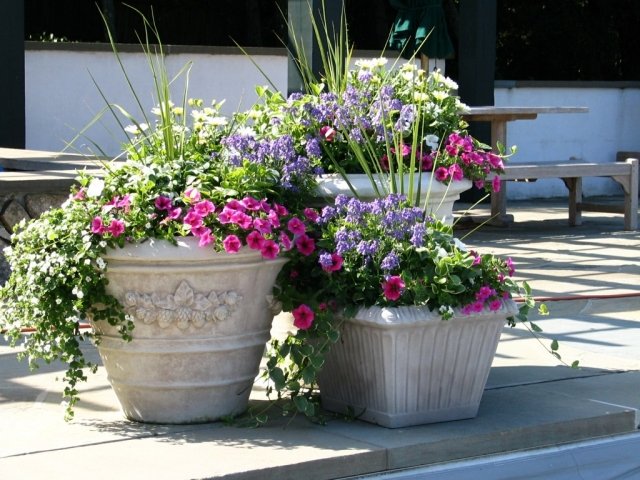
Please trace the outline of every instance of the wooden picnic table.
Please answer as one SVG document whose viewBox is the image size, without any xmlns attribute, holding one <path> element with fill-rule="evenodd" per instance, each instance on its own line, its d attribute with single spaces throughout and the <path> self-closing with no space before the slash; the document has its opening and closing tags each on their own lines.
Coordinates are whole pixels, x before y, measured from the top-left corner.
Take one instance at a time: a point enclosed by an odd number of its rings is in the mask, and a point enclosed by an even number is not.
<svg viewBox="0 0 640 480">
<path fill-rule="evenodd" d="M 462 116 L 467 122 L 489 122 L 491 125 L 491 142 L 493 149 L 497 148 L 498 142 L 504 146 L 507 146 L 507 123 L 512 121 L 521 120 L 533 120 L 537 118 L 539 114 L 583 113 L 589 112 L 588 107 L 570 106 L 565 106 L 515 107 L 480 106 L 476 107 L 469 107 L 469 110 L 463 113 Z"/>
</svg>

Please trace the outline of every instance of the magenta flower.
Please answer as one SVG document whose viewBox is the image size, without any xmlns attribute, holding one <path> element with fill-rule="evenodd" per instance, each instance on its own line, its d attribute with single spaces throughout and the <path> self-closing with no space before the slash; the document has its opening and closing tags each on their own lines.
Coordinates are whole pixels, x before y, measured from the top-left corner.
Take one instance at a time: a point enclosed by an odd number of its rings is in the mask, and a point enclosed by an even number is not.
<svg viewBox="0 0 640 480">
<path fill-rule="evenodd" d="M 129 210 L 131 203 L 131 198 L 129 194 L 127 194 L 117 201 L 116 207 L 119 208 L 124 208 L 126 212 L 127 211 Z"/>
<path fill-rule="evenodd" d="M 199 239 L 199 245 L 200 247 L 204 247 L 214 242 L 216 237 L 212 235 L 210 229 L 207 228 L 200 234 Z"/>
<path fill-rule="evenodd" d="M 232 254 L 238 252 L 242 246 L 240 239 L 235 235 L 228 235 L 223 241 L 223 245 L 226 252 Z"/>
<path fill-rule="evenodd" d="M 275 210 L 270 210 L 267 215 L 267 217 L 271 226 L 275 228 L 279 228 L 281 224 L 279 216 Z"/>
<path fill-rule="evenodd" d="M 320 129 L 320 133 L 321 137 L 325 139 L 328 142 L 332 142 L 335 140 L 336 134 L 336 130 L 330 126 L 324 125 L 326 126 L 321 127 Z"/>
<path fill-rule="evenodd" d="M 248 245 L 251 249 L 258 250 L 262 249 L 265 242 L 265 239 L 259 231 L 255 230 L 248 235 L 246 240 Z"/>
<path fill-rule="evenodd" d="M 167 215 L 166 219 L 171 220 L 175 220 L 179 218 L 183 210 L 179 207 L 174 207 L 176 208 L 170 208 Z"/>
<path fill-rule="evenodd" d="M 117 237 L 124 233 L 125 229 L 125 225 L 124 221 L 117 219 L 113 219 L 110 223 L 108 228 L 107 230 L 113 237 Z"/>
<path fill-rule="evenodd" d="M 274 202 L 273 208 L 279 216 L 285 216 L 289 214 L 289 213 L 286 207 L 282 205 L 275 203 Z"/>
<path fill-rule="evenodd" d="M 202 216 L 200 215 L 192 208 L 187 213 L 184 218 L 183 222 L 185 225 L 189 225 L 192 229 L 201 226 L 203 222 Z"/>
<path fill-rule="evenodd" d="M 436 180 L 441 181 L 441 182 L 447 180 L 449 177 L 449 170 L 445 167 L 441 166 L 436 169 L 434 173 L 435 175 Z"/>
<path fill-rule="evenodd" d="M 433 159 L 434 155 L 432 154 L 424 154 L 421 159 L 421 170 L 424 171 L 430 171 L 433 167 Z"/>
<path fill-rule="evenodd" d="M 83 187 L 70 198 L 75 201 L 80 201 L 85 199 L 86 197 L 86 191 L 84 187 Z"/>
<path fill-rule="evenodd" d="M 245 197 L 241 202 L 247 210 L 253 211 L 257 211 L 261 209 L 262 207 L 262 203 L 257 200 L 251 197 Z"/>
<path fill-rule="evenodd" d="M 499 177 L 497 176 L 495 176 L 492 180 L 492 188 L 494 192 L 499 192 L 501 188 L 501 182 Z"/>
<path fill-rule="evenodd" d="M 386 281 L 382 283 L 383 293 L 386 299 L 394 301 L 399 299 L 401 296 L 405 287 L 405 283 L 400 276 L 390 276 Z"/>
<path fill-rule="evenodd" d="M 92 221 L 91 228 L 91 232 L 95 234 L 101 235 L 105 233 L 107 230 L 105 226 L 101 217 L 97 216 Z"/>
<path fill-rule="evenodd" d="M 302 304 L 296 308 L 292 310 L 292 314 L 294 318 L 294 322 L 293 323 L 296 328 L 303 330 L 308 330 L 312 326 L 315 316 L 314 312 L 310 307 L 305 304 Z"/>
<path fill-rule="evenodd" d="M 279 247 L 275 241 L 271 240 L 265 240 L 261 249 L 261 253 L 264 258 L 270 259 L 274 259 L 278 256 L 280 251 Z"/>
<path fill-rule="evenodd" d="M 231 199 L 225 206 L 225 208 L 227 208 L 231 210 L 235 210 L 239 211 L 244 212 L 246 209 L 245 205 L 241 202 L 235 199 Z"/>
<path fill-rule="evenodd" d="M 253 220 L 253 227 L 260 232 L 264 234 L 268 234 L 272 232 L 272 226 L 271 222 L 267 219 L 259 218 Z"/>
<path fill-rule="evenodd" d="M 513 276 L 513 275 L 515 272 L 514 264 L 511 258 L 512 257 L 508 257 L 505 262 L 508 268 L 508 272 L 509 276 Z"/>
<path fill-rule="evenodd" d="M 227 224 L 232 222 L 232 216 L 235 211 L 225 206 L 222 211 L 218 216 L 217 218 L 219 223 L 223 224 Z"/>
<path fill-rule="evenodd" d="M 312 222 L 315 223 L 319 217 L 319 214 L 317 210 L 312 208 L 304 208 L 303 212 L 306 218 Z"/>
<path fill-rule="evenodd" d="M 483 285 L 475 295 L 476 300 L 484 302 L 485 301 L 496 293 L 492 288 L 487 285 Z"/>
<path fill-rule="evenodd" d="M 306 231 L 306 227 L 302 221 L 299 218 L 295 217 L 291 219 L 290 219 L 287 225 L 288 230 L 295 235 L 301 235 L 305 233 Z"/>
<path fill-rule="evenodd" d="M 205 246 L 211 243 L 215 240 L 215 237 L 211 235 L 211 230 L 205 226 L 201 225 L 201 226 L 191 228 L 191 232 L 194 236 L 199 238 L 199 246 Z"/>
<path fill-rule="evenodd" d="M 192 203 L 197 202 L 201 200 L 201 195 L 199 191 L 195 188 L 192 187 L 185 189 L 184 196 L 188 203 Z"/>
<path fill-rule="evenodd" d="M 204 217 L 211 213 L 215 212 L 215 207 L 213 203 L 209 200 L 203 200 L 193 205 L 193 209 L 196 213 L 202 217 Z"/>
<path fill-rule="evenodd" d="M 292 246 L 292 241 L 287 234 L 283 231 L 284 232 L 280 232 L 279 239 L 279 240 L 281 244 L 284 248 L 286 250 L 290 250 Z"/>
<path fill-rule="evenodd" d="M 295 240 L 295 244 L 298 250 L 302 255 L 307 256 L 311 254 L 315 251 L 315 244 L 314 240 L 305 234 L 303 234 Z"/>
<path fill-rule="evenodd" d="M 489 303 L 489 307 L 490 311 L 496 311 L 500 309 L 502 305 L 501 301 L 497 299 L 495 299 Z"/>
<path fill-rule="evenodd" d="M 390 166 L 389 165 L 389 159 L 387 155 L 385 153 L 379 160 L 380 168 L 384 171 L 389 171 Z"/>
<path fill-rule="evenodd" d="M 242 229 L 247 230 L 253 226 L 253 222 L 252 218 L 248 215 L 241 211 L 237 211 L 231 215 L 231 222 L 236 224 L 242 228 Z"/>
<path fill-rule="evenodd" d="M 163 211 L 169 211 L 172 207 L 172 203 L 171 198 L 170 198 L 166 196 L 160 196 L 155 199 L 155 200 L 154 204 L 156 209 Z"/>
<path fill-rule="evenodd" d="M 457 164 L 454 164 L 449 167 L 449 174 L 454 181 L 459 181 L 463 180 L 464 176 L 464 174 L 461 167 Z"/>
<path fill-rule="evenodd" d="M 336 253 L 332 253 L 331 256 L 331 264 L 329 265 L 323 265 L 322 267 L 324 271 L 330 272 L 339 271 L 342 267 L 344 260 L 342 256 Z"/>
</svg>

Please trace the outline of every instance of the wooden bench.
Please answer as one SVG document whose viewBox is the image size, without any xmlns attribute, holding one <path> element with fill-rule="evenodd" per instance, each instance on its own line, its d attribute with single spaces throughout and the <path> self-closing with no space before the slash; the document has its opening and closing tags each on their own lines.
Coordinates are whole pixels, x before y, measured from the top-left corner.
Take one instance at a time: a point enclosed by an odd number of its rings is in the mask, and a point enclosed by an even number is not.
<svg viewBox="0 0 640 480">
<path fill-rule="evenodd" d="M 569 225 L 576 226 L 582 224 L 581 213 L 587 211 L 624 214 L 624 230 L 636 230 L 638 226 L 638 160 L 640 154 L 636 152 L 619 152 L 616 163 L 590 163 L 578 161 L 572 161 L 559 163 L 517 164 L 506 165 L 505 173 L 500 175 L 501 185 L 500 192 L 491 194 L 491 210 L 492 224 L 506 224 L 514 218 L 506 214 L 506 201 L 507 181 L 517 181 L 550 178 L 559 178 L 563 180 L 569 191 Z M 624 199 L 622 205 L 601 204 L 591 203 L 583 201 L 582 179 L 585 177 L 610 177 L 622 186 L 624 193 Z"/>
</svg>

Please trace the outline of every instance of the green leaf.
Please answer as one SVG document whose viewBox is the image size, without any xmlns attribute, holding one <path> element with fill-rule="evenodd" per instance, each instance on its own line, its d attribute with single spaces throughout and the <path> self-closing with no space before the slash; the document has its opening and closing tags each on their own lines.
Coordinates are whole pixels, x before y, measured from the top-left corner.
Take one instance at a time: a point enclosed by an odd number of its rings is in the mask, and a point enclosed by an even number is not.
<svg viewBox="0 0 640 480">
<path fill-rule="evenodd" d="M 277 390 L 284 388 L 286 382 L 284 373 L 281 368 L 277 367 L 272 369 L 269 373 L 270 378 L 274 383 Z"/>
<path fill-rule="evenodd" d="M 538 325 L 532 322 L 529 322 L 532 330 L 535 332 L 539 332 L 537 333 L 544 331 Z"/>
<path fill-rule="evenodd" d="M 309 406 L 309 402 L 306 397 L 301 396 L 297 396 L 293 398 L 294 405 L 295 403 L 296 408 L 299 412 L 304 413 L 308 410 Z"/>
<path fill-rule="evenodd" d="M 557 351 L 559 347 L 558 341 L 554 339 L 551 344 L 551 350 L 553 351 Z"/>
<path fill-rule="evenodd" d="M 571 367 L 572 368 L 578 368 L 579 366 L 579 360 L 574 360 L 576 361 L 572 362 Z"/>
</svg>

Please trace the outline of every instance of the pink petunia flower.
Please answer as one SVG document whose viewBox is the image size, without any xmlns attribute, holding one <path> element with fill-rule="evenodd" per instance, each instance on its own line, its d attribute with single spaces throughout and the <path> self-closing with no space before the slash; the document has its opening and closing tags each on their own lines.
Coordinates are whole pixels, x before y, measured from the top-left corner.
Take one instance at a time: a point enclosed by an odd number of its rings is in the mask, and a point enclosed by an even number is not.
<svg viewBox="0 0 640 480">
<path fill-rule="evenodd" d="M 441 182 L 447 180 L 449 177 L 449 170 L 445 167 L 440 166 L 434 172 L 436 180 L 441 181 Z"/>
<path fill-rule="evenodd" d="M 273 209 L 280 217 L 285 216 L 289 214 L 288 210 L 285 206 L 275 203 L 273 205 Z"/>
<path fill-rule="evenodd" d="M 192 229 L 200 226 L 204 223 L 201 215 L 199 215 L 193 208 L 188 211 L 183 220 L 184 225 L 189 225 Z"/>
<path fill-rule="evenodd" d="M 199 191 L 195 188 L 194 187 L 190 187 L 185 190 L 184 195 L 184 196 L 188 203 L 193 203 L 197 202 L 201 200 L 201 195 Z"/>
<path fill-rule="evenodd" d="M 86 197 L 86 191 L 84 187 L 83 187 L 70 198 L 75 201 L 80 201 L 85 199 Z"/>
<path fill-rule="evenodd" d="M 236 224 L 242 228 L 242 229 L 247 230 L 253 226 L 253 221 L 251 217 L 245 213 L 241 211 L 236 211 L 231 217 L 231 222 Z"/>
<path fill-rule="evenodd" d="M 243 212 L 247 209 L 246 208 L 245 205 L 241 202 L 235 199 L 231 199 L 225 206 L 225 208 L 227 208 L 231 210 L 237 210 Z"/>
<path fill-rule="evenodd" d="M 325 139 L 328 142 L 333 142 L 335 139 L 336 135 L 336 131 L 333 127 L 326 125 L 320 128 L 320 133 L 321 137 Z"/>
<path fill-rule="evenodd" d="M 342 267 L 344 261 L 343 257 L 336 253 L 332 253 L 331 258 L 332 264 L 328 266 L 323 266 L 323 270 L 330 272 L 339 271 Z"/>
<path fill-rule="evenodd" d="M 278 215 L 276 211 L 272 210 L 268 212 L 267 217 L 271 226 L 275 228 L 279 228 L 281 224 L 279 215 Z"/>
<path fill-rule="evenodd" d="M 215 240 L 215 236 L 211 234 L 211 230 L 207 228 L 200 234 L 199 239 L 199 245 L 200 247 L 204 247 L 214 242 Z"/>
<path fill-rule="evenodd" d="M 106 227 L 103 222 L 103 220 L 101 217 L 97 216 L 92 221 L 91 228 L 91 232 L 95 234 L 101 235 L 105 233 L 107 231 Z"/>
<path fill-rule="evenodd" d="M 292 310 L 292 314 L 294 318 L 294 322 L 293 323 L 296 328 L 303 330 L 308 330 L 312 326 L 315 316 L 314 312 L 310 307 L 305 304 L 302 304 L 296 308 Z"/>
<path fill-rule="evenodd" d="M 272 232 L 272 226 L 271 222 L 267 219 L 262 218 L 258 218 L 253 220 L 253 227 L 260 232 L 264 234 L 268 234 Z"/>
<path fill-rule="evenodd" d="M 499 177 L 497 176 L 495 176 L 492 180 L 492 190 L 495 192 L 499 192 L 501 188 L 501 182 Z"/>
<path fill-rule="evenodd" d="M 172 207 L 172 203 L 171 199 L 167 196 L 158 196 L 155 200 L 154 204 L 156 209 L 163 211 L 169 211 Z"/>
<path fill-rule="evenodd" d="M 169 210 L 166 218 L 170 220 L 175 220 L 179 218 L 182 213 L 182 209 L 180 207 L 176 207 L 174 208 L 170 208 Z"/>
<path fill-rule="evenodd" d="M 107 229 L 108 232 L 114 237 L 119 237 L 125 230 L 125 225 L 124 221 L 117 219 L 113 219 L 110 223 L 108 228 Z"/>
<path fill-rule="evenodd" d="M 315 251 L 315 244 L 314 240 L 305 234 L 304 234 L 295 239 L 295 244 L 298 250 L 302 255 L 307 256 L 311 254 Z"/>
<path fill-rule="evenodd" d="M 454 164 L 449 167 L 449 174 L 454 181 L 459 181 L 463 180 L 464 176 L 464 174 L 461 167 L 457 164 Z"/>
<path fill-rule="evenodd" d="M 215 211 L 215 207 L 213 203 L 209 200 L 203 200 L 193 205 L 193 209 L 196 213 L 202 217 L 204 217 Z"/>
<path fill-rule="evenodd" d="M 116 206 L 118 208 L 122 208 L 126 211 L 128 212 L 130 208 L 131 204 L 131 197 L 128 193 L 122 197 L 122 198 L 118 199 Z"/>
<path fill-rule="evenodd" d="M 270 259 L 274 259 L 278 256 L 280 251 L 279 247 L 275 241 L 269 239 L 264 242 L 261 249 L 261 253 L 264 258 Z"/>
<path fill-rule="evenodd" d="M 401 296 L 405 287 L 405 283 L 400 276 L 390 276 L 386 281 L 382 283 L 383 293 L 386 299 L 394 301 L 399 299 Z"/>
<path fill-rule="evenodd" d="M 257 211 L 261 209 L 262 207 L 262 203 L 257 200 L 251 197 L 245 197 L 241 202 L 247 210 L 252 211 Z"/>
<path fill-rule="evenodd" d="M 308 220 L 315 223 L 319 217 L 319 214 L 317 210 L 312 208 L 304 208 L 303 213 Z"/>
<path fill-rule="evenodd" d="M 293 218 L 292 218 L 288 221 L 287 226 L 288 230 L 295 235 L 301 235 L 305 233 L 306 231 L 306 226 L 299 218 L 295 217 Z"/>
<path fill-rule="evenodd" d="M 290 250 L 292 246 L 292 241 L 286 233 L 286 232 L 282 231 L 279 236 L 279 240 L 281 244 L 285 250 Z"/>
<path fill-rule="evenodd" d="M 223 241 L 223 247 L 227 253 L 237 253 L 242 246 L 240 239 L 235 235 L 228 235 Z"/>
<path fill-rule="evenodd" d="M 265 239 L 259 231 L 255 230 L 248 235 L 246 240 L 248 245 L 251 249 L 258 250 L 262 249 L 265 242 Z"/>
<path fill-rule="evenodd" d="M 501 308 L 502 304 L 502 303 L 500 300 L 496 299 L 494 300 L 493 300 L 489 303 L 489 307 L 490 311 L 497 311 Z"/>
</svg>

